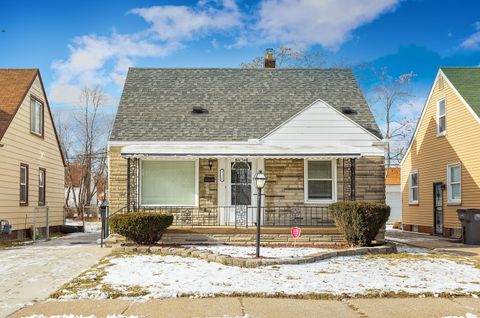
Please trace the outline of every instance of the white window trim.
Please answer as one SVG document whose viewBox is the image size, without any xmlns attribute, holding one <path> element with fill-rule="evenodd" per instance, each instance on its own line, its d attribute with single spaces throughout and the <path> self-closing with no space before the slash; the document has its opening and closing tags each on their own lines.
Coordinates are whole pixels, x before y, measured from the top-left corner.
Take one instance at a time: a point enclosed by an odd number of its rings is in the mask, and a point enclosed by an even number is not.
<svg viewBox="0 0 480 318">
<path fill-rule="evenodd" d="M 328 204 L 337 202 L 337 170 L 336 159 L 328 160 L 314 160 L 304 159 L 304 203 L 319 204 L 317 203 Z M 308 199 L 308 162 L 310 161 L 331 161 L 332 169 L 332 199 Z"/>
<path fill-rule="evenodd" d="M 408 182 L 408 190 L 409 204 L 418 204 L 419 202 L 419 175 L 418 170 L 413 170 L 409 173 Z M 412 186 L 411 177 L 414 174 L 418 175 L 417 176 L 417 184 L 416 186 Z M 417 200 L 412 200 L 412 189 L 415 188 L 417 189 Z"/>
<path fill-rule="evenodd" d="M 445 136 L 447 132 L 446 123 L 446 117 L 447 111 L 446 98 L 444 97 L 437 100 L 437 116 L 436 125 L 437 137 Z M 440 117 L 445 117 L 445 130 L 442 132 L 439 131 L 440 125 Z M 440 115 L 440 110 L 439 106 L 442 101 L 446 102 L 445 103 L 445 114 L 441 116 Z"/>
<path fill-rule="evenodd" d="M 461 164 L 462 163 L 458 162 L 456 163 L 448 164 L 447 167 L 447 203 L 450 204 L 461 204 L 462 200 L 462 171 Z M 451 188 L 452 183 L 451 182 L 451 177 L 450 168 L 456 166 L 458 166 L 460 170 L 460 181 L 457 183 L 460 184 L 460 199 L 453 199 L 451 196 L 452 193 Z"/>
<path fill-rule="evenodd" d="M 138 175 L 138 180 L 137 189 L 139 204 L 140 207 L 188 207 L 199 208 L 199 159 L 193 159 L 187 158 L 183 159 L 177 158 L 147 158 L 140 160 L 140 169 Z M 188 161 L 195 162 L 195 203 L 192 205 L 165 204 L 143 204 L 142 201 L 142 192 L 141 194 L 142 186 L 142 182 L 141 177 L 143 169 L 143 161 L 147 160 L 156 161 Z"/>
</svg>

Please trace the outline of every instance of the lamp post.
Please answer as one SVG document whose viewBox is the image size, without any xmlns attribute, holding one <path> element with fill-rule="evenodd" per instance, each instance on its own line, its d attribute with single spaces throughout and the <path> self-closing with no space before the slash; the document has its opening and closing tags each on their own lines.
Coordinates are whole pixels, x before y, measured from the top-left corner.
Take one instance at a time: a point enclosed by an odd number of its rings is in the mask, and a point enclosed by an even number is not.
<svg viewBox="0 0 480 318">
<path fill-rule="evenodd" d="M 259 171 L 254 177 L 255 182 L 258 190 L 257 207 L 256 238 L 256 258 L 260 257 L 260 232 L 261 212 L 261 198 L 262 190 L 264 187 L 266 182 L 266 178 L 261 169 Z"/>
</svg>

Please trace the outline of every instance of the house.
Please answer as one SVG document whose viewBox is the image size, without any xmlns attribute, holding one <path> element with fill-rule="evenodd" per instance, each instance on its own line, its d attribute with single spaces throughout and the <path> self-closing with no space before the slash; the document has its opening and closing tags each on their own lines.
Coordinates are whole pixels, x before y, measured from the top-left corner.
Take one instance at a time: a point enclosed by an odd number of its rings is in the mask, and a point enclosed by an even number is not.
<svg viewBox="0 0 480 318">
<path fill-rule="evenodd" d="M 34 225 L 38 229 L 45 229 L 48 210 L 48 222 L 50 227 L 56 227 L 63 224 L 63 214 L 64 192 L 63 188 L 64 172 L 64 160 L 50 109 L 40 74 L 39 69 L 0 69 L 0 219 L 8 221 L 13 227 L 13 237 L 24 237 Z"/>
<path fill-rule="evenodd" d="M 79 199 L 80 191 L 83 185 L 84 176 L 86 175 L 86 167 L 83 163 L 72 162 L 65 170 L 65 204 L 67 208 L 76 208 L 79 204 Z M 92 206 L 97 206 L 97 195 L 93 195 L 90 201 L 87 205 Z M 92 181 L 90 185 L 90 192 L 96 192 L 95 186 L 95 182 Z M 93 176 L 90 178 L 93 180 Z"/>
<path fill-rule="evenodd" d="M 109 201 L 111 213 L 122 211 L 155 210 L 173 213 L 175 226 L 251 226 L 255 223 L 257 199 L 253 178 L 260 169 L 265 173 L 267 180 L 262 201 L 261 221 L 264 226 L 332 226 L 333 221 L 328 212 L 328 203 L 345 200 L 369 200 L 385 202 L 384 163 L 384 148 L 376 122 L 358 86 L 352 71 L 347 69 L 275 69 L 270 61 L 265 69 L 174 69 L 131 68 L 128 73 L 109 143 Z"/>
<path fill-rule="evenodd" d="M 400 179 L 401 172 L 399 167 L 394 167 L 390 168 L 386 168 L 385 179 L 385 184 L 386 198 L 385 203 L 390 206 L 391 210 L 388 222 L 390 223 L 401 222 L 402 218 L 402 209 L 401 188 L 401 184 Z"/>
<path fill-rule="evenodd" d="M 452 237 L 460 237 L 462 232 L 460 223 L 456 212 L 458 208 L 480 208 L 480 161 L 479 157 L 480 141 L 480 68 L 442 67 L 438 71 L 409 147 L 401 163 L 402 177 L 403 226 L 404 230 L 421 232 Z"/>
</svg>

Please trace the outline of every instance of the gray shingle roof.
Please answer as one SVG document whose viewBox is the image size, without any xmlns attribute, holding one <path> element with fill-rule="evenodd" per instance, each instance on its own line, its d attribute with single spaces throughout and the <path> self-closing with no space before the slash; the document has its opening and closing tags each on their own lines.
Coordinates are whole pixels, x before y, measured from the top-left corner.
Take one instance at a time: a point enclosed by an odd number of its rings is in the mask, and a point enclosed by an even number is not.
<svg viewBox="0 0 480 318">
<path fill-rule="evenodd" d="M 128 73 L 110 139 L 112 141 L 245 141 L 249 139 L 261 137 L 318 99 L 321 99 L 338 109 L 349 106 L 357 112 L 347 116 L 379 136 L 377 124 L 359 88 L 352 72 L 348 69 L 180 69 L 163 69 L 131 68 Z M 191 114 L 193 105 L 208 109 L 208 114 Z"/>
</svg>

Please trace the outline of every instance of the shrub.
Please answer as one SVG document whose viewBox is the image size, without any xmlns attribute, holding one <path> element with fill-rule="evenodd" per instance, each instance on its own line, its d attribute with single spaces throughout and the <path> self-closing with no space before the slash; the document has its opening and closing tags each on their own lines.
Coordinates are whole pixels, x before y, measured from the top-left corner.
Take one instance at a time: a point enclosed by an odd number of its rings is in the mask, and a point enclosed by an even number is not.
<svg viewBox="0 0 480 318">
<path fill-rule="evenodd" d="M 138 244 L 154 244 L 160 240 L 166 228 L 167 228 L 173 223 L 173 215 L 167 214 L 144 212 L 133 212 L 129 213 L 119 214 L 110 217 L 110 227 L 113 232 L 122 235 Z"/>
<path fill-rule="evenodd" d="M 334 218 L 337 225 L 343 233 L 348 243 L 355 246 L 368 246 L 375 237 L 380 229 L 386 222 L 390 214 L 390 207 L 386 204 L 362 201 L 353 201 L 349 202 L 343 202 L 335 203 L 330 205 L 330 210 Z"/>
</svg>

